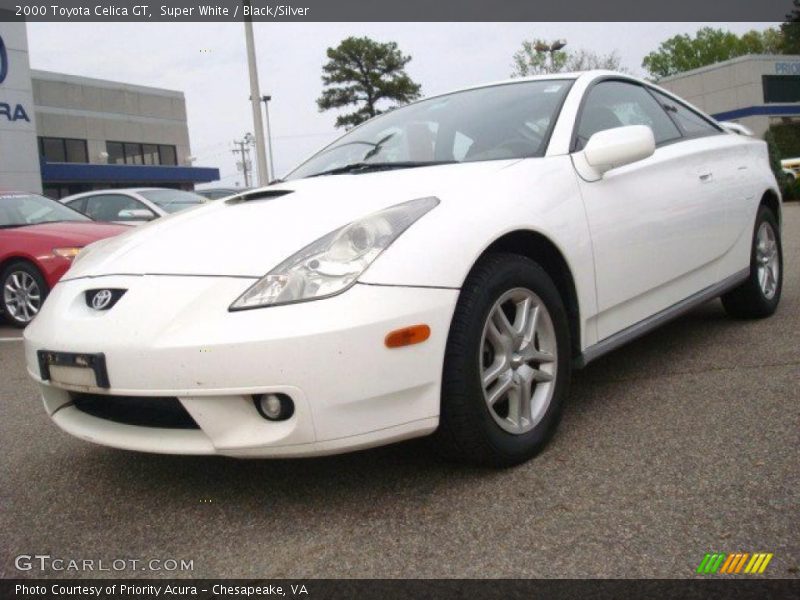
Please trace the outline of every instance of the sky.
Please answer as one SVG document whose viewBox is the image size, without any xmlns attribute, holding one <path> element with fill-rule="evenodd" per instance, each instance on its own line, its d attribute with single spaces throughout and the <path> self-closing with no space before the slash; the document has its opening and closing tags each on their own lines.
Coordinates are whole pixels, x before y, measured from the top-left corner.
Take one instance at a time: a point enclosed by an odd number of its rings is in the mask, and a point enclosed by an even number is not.
<svg viewBox="0 0 800 600">
<path fill-rule="evenodd" d="M 777 25 L 773 23 L 254 23 L 254 30 L 261 94 L 271 94 L 270 115 L 275 172 L 279 177 L 343 132 L 334 128 L 336 111 L 318 112 L 316 101 L 322 90 L 321 74 L 327 48 L 336 45 L 346 36 L 368 36 L 379 41 L 396 41 L 403 52 L 413 57 L 406 70 L 422 87 L 422 95 L 431 95 L 471 85 L 509 78 L 513 55 L 525 39 L 567 39 L 569 49 L 584 48 L 604 55 L 616 50 L 628 72 L 643 76 L 642 58 L 667 38 L 680 33 L 693 33 L 702 26 L 718 26 L 737 33 Z M 31 68 L 184 91 L 186 99 L 191 145 L 196 166 L 219 167 L 222 179 L 214 185 L 243 185 L 242 174 L 237 171 L 231 143 L 253 129 L 243 24 L 239 23 L 28 23 L 28 36 Z"/>
</svg>

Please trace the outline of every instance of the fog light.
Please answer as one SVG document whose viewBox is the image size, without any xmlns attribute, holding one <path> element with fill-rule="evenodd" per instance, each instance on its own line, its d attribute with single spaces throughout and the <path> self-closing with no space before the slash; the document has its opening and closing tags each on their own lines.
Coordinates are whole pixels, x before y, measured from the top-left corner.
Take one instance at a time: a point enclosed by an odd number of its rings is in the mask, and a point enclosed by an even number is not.
<svg viewBox="0 0 800 600">
<path fill-rule="evenodd" d="M 253 396 L 255 405 L 260 415 L 265 418 L 272 421 L 281 421 L 289 419 L 294 414 L 294 404 L 290 397 L 284 394 L 261 394 Z"/>
</svg>

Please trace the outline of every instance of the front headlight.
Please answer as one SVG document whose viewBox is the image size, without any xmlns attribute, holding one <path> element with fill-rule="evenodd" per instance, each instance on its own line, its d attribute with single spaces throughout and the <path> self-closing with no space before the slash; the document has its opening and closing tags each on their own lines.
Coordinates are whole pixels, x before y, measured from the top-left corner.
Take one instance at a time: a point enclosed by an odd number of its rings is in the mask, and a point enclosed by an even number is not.
<svg viewBox="0 0 800 600">
<path fill-rule="evenodd" d="M 277 305 L 324 298 L 338 294 L 351 287 L 376 258 L 398 238 L 407 228 L 438 204 L 439 200 L 433 196 L 399 204 L 364 217 L 330 233 L 310 244 L 274 268 L 245 292 L 230 307 L 230 311 Z"/>
</svg>

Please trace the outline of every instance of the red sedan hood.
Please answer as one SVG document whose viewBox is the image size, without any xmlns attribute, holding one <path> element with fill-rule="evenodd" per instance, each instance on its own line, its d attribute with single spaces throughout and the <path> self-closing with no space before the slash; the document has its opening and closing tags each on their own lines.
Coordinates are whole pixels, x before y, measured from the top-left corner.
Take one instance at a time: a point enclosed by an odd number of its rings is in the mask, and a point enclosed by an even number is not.
<svg viewBox="0 0 800 600">
<path fill-rule="evenodd" d="M 27 226 L 6 230 L 8 232 L 15 232 L 27 236 L 34 236 L 49 239 L 55 242 L 82 247 L 95 241 L 116 235 L 131 230 L 129 226 L 91 222 L 54 222 Z"/>
</svg>

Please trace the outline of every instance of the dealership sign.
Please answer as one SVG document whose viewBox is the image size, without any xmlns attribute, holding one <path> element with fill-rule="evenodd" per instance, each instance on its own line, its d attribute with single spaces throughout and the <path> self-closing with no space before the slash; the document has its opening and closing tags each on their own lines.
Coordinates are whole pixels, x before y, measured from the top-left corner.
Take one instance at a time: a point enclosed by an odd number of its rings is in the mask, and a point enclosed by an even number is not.
<svg viewBox="0 0 800 600">
<path fill-rule="evenodd" d="M 9 121 L 23 120 L 29 122 L 31 121 L 24 108 L 21 104 L 9 104 L 0 100 L 0 118 L 4 117 Z M 4 82 L 8 74 L 9 67 L 8 53 L 2 37 L 0 37 L 0 85 Z"/>
<path fill-rule="evenodd" d="M 8 58 L 6 49 L 5 44 L 1 36 L 0 39 L 0 84 L 2 84 L 6 77 L 8 72 Z"/>
<path fill-rule="evenodd" d="M 800 75 L 800 62 L 775 62 L 775 73 L 779 75 Z"/>
</svg>

